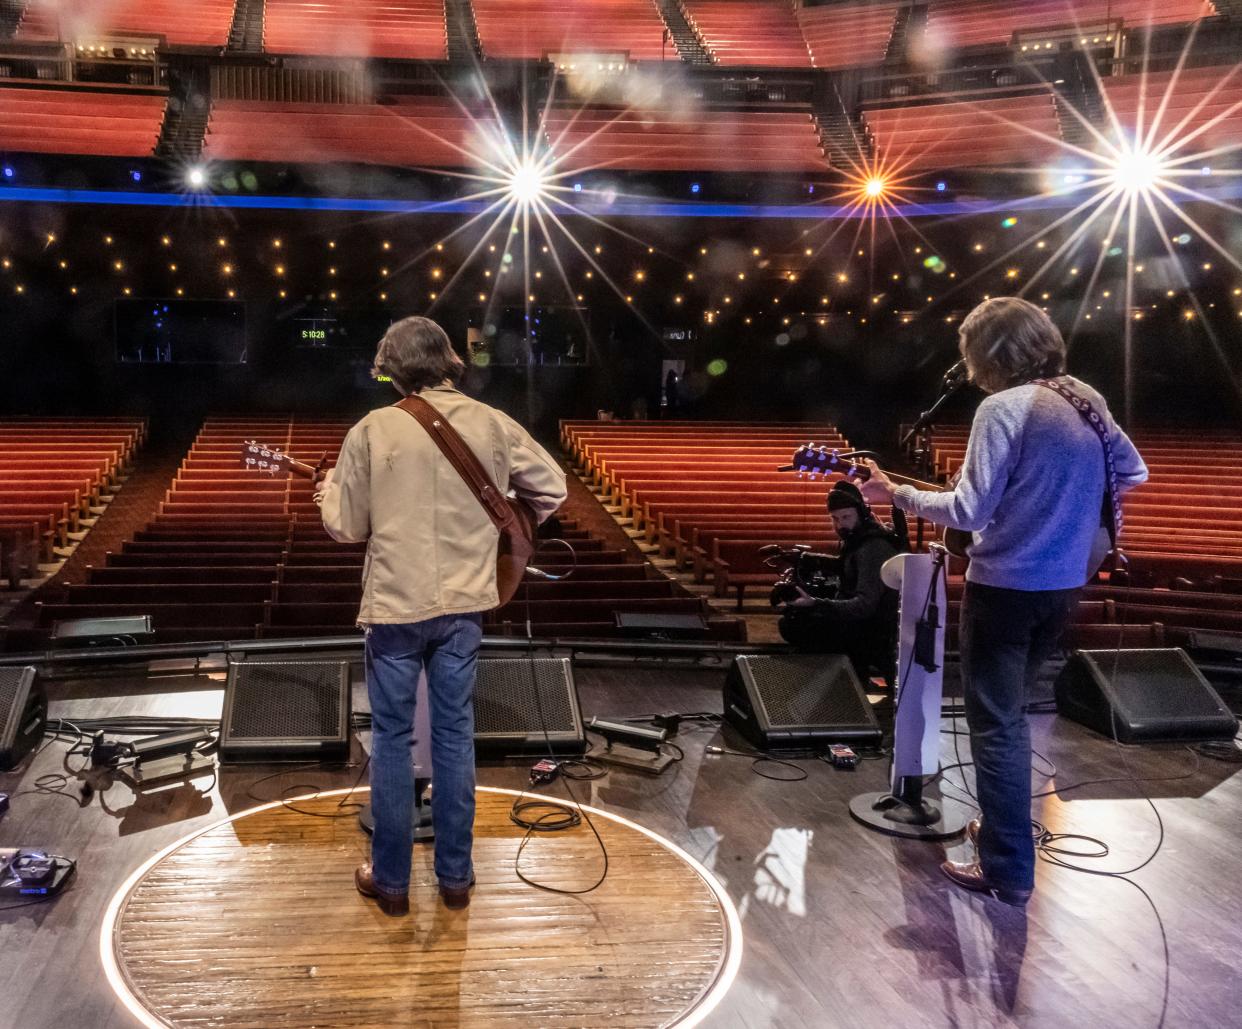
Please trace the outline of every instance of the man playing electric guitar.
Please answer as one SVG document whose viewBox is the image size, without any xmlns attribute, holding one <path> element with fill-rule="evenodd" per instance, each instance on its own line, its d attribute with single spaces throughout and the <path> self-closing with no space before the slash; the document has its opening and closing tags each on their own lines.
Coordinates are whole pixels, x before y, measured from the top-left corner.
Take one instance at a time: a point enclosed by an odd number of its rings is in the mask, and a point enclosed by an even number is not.
<svg viewBox="0 0 1242 1029">
<path fill-rule="evenodd" d="M 960 617 L 961 672 L 981 816 L 967 828 L 979 851 L 976 862 L 943 862 L 942 871 L 958 885 L 1016 905 L 1026 904 L 1033 890 L 1035 857 L 1030 821 L 1030 735 L 1024 707 L 1042 664 L 1055 647 L 1081 589 L 1097 569 L 1089 564 L 1105 497 L 1114 535 L 1120 528 L 1120 494 L 1146 480 L 1147 468 L 1129 439 L 1114 422 L 1102 397 L 1088 385 L 1064 374 L 1066 347 L 1058 329 L 1040 308 L 1018 298 L 997 298 L 979 305 L 960 325 L 960 348 L 971 380 L 988 394 L 974 417 L 960 480 L 947 492 L 932 492 L 895 484 L 872 462 L 861 490 L 869 502 L 886 502 L 937 524 L 974 533 Z"/>
</svg>

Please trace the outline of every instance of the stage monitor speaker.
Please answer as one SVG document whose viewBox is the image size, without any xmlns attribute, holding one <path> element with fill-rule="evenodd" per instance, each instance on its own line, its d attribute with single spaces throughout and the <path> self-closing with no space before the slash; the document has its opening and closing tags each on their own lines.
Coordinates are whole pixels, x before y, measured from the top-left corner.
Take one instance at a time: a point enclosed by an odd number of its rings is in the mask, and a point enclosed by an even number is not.
<svg viewBox="0 0 1242 1029">
<path fill-rule="evenodd" d="M 738 655 L 728 674 L 724 688 L 724 718 L 758 748 L 765 751 L 817 748 L 834 741 L 868 745 L 879 744 L 882 732 L 850 661 L 842 655 L 788 655 Z"/>
<path fill-rule="evenodd" d="M 1055 696 L 1058 713 L 1110 738 L 1114 736 L 1123 743 L 1232 739 L 1238 730 L 1238 720 L 1182 649 L 1075 650 L 1055 682 Z"/>
<path fill-rule="evenodd" d="M 255 660 L 230 664 L 224 700 L 219 751 L 222 761 L 343 760 L 349 755 L 351 719 L 351 686 L 349 661 Z"/>
<path fill-rule="evenodd" d="M 557 754 L 582 754 L 587 746 L 570 659 L 557 657 L 482 659 L 478 661 L 474 701 L 476 750 L 481 754 L 498 755 L 525 752 L 546 752 L 549 747 Z"/>
<path fill-rule="evenodd" d="M 48 705 L 45 691 L 39 682 L 36 670 L 33 666 L 0 668 L 0 771 L 7 771 L 15 767 L 41 740 L 46 726 Z"/>
</svg>

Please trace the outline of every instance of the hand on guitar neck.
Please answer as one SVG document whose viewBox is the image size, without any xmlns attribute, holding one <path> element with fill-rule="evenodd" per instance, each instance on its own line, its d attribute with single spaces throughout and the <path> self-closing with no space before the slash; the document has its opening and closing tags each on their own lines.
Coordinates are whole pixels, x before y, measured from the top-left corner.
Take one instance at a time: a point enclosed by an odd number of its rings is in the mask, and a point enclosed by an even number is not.
<svg viewBox="0 0 1242 1029">
<path fill-rule="evenodd" d="M 835 472 L 857 482 L 864 499 L 870 504 L 880 503 L 891 505 L 896 486 L 907 484 L 917 489 L 938 492 L 951 488 L 957 477 L 947 486 L 930 483 L 895 473 L 883 471 L 874 460 L 873 452 L 865 450 L 842 452 L 823 446 L 809 444 L 795 451 L 790 465 L 782 469 L 809 475 L 813 479 L 820 475 L 826 476 Z M 946 527 L 944 538 L 947 549 L 957 557 L 966 557 L 968 547 L 972 540 L 971 534 Z"/>
</svg>

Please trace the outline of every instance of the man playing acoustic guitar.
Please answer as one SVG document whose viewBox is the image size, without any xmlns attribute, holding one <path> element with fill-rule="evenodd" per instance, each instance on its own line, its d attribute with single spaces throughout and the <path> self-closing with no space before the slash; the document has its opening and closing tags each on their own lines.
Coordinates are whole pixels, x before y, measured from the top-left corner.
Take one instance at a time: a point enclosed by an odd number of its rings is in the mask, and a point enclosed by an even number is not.
<svg viewBox="0 0 1242 1029">
<path fill-rule="evenodd" d="M 359 622 L 366 630 L 366 669 L 373 730 L 371 777 L 374 826 L 372 861 L 356 870 L 356 886 L 390 916 L 407 913 L 413 833 L 414 777 L 411 754 L 416 688 L 423 664 L 427 669 L 434 781 L 431 806 L 435 830 L 435 870 L 442 898 L 449 907 L 466 907 L 473 878 L 471 855 L 475 800 L 473 691 L 483 612 L 498 605 L 496 562 L 499 533 L 475 494 L 416 418 L 395 406 L 374 410 L 348 432 L 337 463 L 316 493 L 326 531 L 339 542 L 368 542 Z M 388 374 L 402 395 L 418 394 L 457 432 L 501 494 L 513 490 L 542 522 L 566 497 L 565 475 L 556 462 L 512 419 L 453 388 L 464 368 L 442 327 L 427 318 L 409 317 L 393 324 L 379 343 L 372 375 Z"/>
<path fill-rule="evenodd" d="M 959 481 L 946 493 L 895 485 L 870 461 L 871 476 L 860 488 L 869 502 L 886 502 L 940 525 L 974 533 L 960 616 L 961 671 L 981 815 L 967 829 L 979 852 L 976 862 L 943 862 L 944 873 L 962 888 L 989 893 L 1010 905 L 1025 905 L 1033 890 L 1035 857 L 1031 826 L 1030 732 L 1024 708 L 1042 664 L 1055 647 L 1083 585 L 1096 573 L 1090 560 L 1104 505 L 1113 534 L 1120 529 L 1120 494 L 1146 480 L 1147 467 L 1096 391 L 1064 373 L 1066 348 L 1060 332 L 1041 309 L 1023 299 L 992 298 L 971 311 L 960 327 L 960 348 L 971 380 L 988 394 L 975 415 Z"/>
</svg>

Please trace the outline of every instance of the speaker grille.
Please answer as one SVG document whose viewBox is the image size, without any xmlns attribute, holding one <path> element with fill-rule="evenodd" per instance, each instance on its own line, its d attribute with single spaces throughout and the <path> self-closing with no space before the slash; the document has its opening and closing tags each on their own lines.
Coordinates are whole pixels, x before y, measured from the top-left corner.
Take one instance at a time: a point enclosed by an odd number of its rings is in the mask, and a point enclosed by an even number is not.
<svg viewBox="0 0 1242 1029">
<path fill-rule="evenodd" d="M 1143 722 L 1191 719 L 1216 716 L 1222 711 L 1217 693 L 1207 689 L 1198 671 L 1180 648 L 1147 650 L 1083 652 L 1105 681 L 1115 681 L 1121 688 L 1118 692 L 1118 705 L 1132 721 Z"/>
<path fill-rule="evenodd" d="M 533 751 L 545 752 L 549 746 L 557 753 L 583 753 L 586 742 L 569 658 L 549 658 L 485 659 L 478 662 L 474 704 L 476 749 L 488 755 Z"/>
<path fill-rule="evenodd" d="M 28 668 L 0 667 L 0 725 L 2 725 L 14 714 L 12 710 L 16 700 L 19 688 L 28 672 Z"/>
<path fill-rule="evenodd" d="M 577 714 L 571 701 L 563 659 L 548 658 L 544 659 L 492 659 L 479 661 L 475 694 L 475 736 L 541 733 L 545 725 L 549 733 L 573 731 L 577 728 Z"/>
<path fill-rule="evenodd" d="M 851 724 L 867 718 L 856 691 L 838 688 L 841 666 L 838 662 L 822 659 L 812 664 L 803 657 L 763 657 L 763 686 L 760 696 L 772 730 L 796 727 Z"/>
<path fill-rule="evenodd" d="M 1120 742 L 1131 743 L 1200 739 L 1231 739 L 1239 723 L 1184 651 L 1177 649 L 1075 651 L 1057 679 L 1055 688 L 1058 712 L 1107 737 L 1115 736 Z"/>
<path fill-rule="evenodd" d="M 237 741 L 284 738 L 337 738 L 342 734 L 341 715 L 342 674 L 347 674 L 347 666 L 339 662 L 247 662 L 234 665 L 233 700 L 229 737 Z"/>
</svg>

